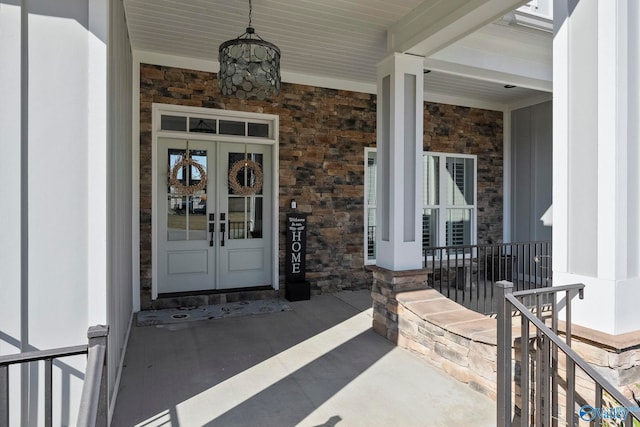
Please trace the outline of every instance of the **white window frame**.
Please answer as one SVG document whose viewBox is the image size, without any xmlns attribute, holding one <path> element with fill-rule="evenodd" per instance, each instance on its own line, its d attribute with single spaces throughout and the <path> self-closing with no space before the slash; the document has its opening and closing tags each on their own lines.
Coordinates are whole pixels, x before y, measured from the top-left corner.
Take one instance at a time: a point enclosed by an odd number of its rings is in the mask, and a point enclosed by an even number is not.
<svg viewBox="0 0 640 427">
<path fill-rule="evenodd" d="M 377 204 L 369 204 L 368 196 L 370 188 L 369 189 L 368 166 L 368 162 L 370 153 L 376 153 L 376 166 L 377 164 L 377 149 L 374 147 L 365 147 L 364 160 L 364 247 L 364 261 L 365 265 L 374 265 L 376 262 L 375 256 L 372 260 L 368 258 L 368 253 L 369 241 L 368 236 L 369 224 L 368 213 L 370 208 L 377 209 Z M 373 243 L 375 249 L 375 238 Z"/>
<path fill-rule="evenodd" d="M 477 161 L 477 155 L 424 151 L 423 156 L 430 156 L 438 158 L 439 166 L 439 186 L 438 190 L 439 194 L 439 204 L 433 205 L 427 205 L 423 203 L 423 209 L 438 209 L 438 242 L 435 247 L 446 247 L 446 213 L 451 209 L 471 209 L 470 225 L 471 231 L 470 241 L 469 245 L 475 245 L 477 242 Z M 473 199 L 473 204 L 459 205 L 452 205 L 448 199 L 446 182 L 448 178 L 448 173 L 446 169 L 446 162 L 447 158 L 452 158 L 473 159 L 473 186 L 474 190 Z"/>
<path fill-rule="evenodd" d="M 471 209 L 471 228 L 470 245 L 477 245 L 477 223 L 478 195 L 477 178 L 478 164 L 477 155 L 427 151 L 423 151 L 423 156 L 432 156 L 438 158 L 439 166 L 439 181 L 438 196 L 439 204 L 435 205 L 427 205 L 423 203 L 423 209 L 438 209 L 438 243 L 435 247 L 442 247 L 446 246 L 446 214 L 449 209 Z M 473 160 L 473 204 L 461 205 L 456 205 L 450 204 L 447 195 L 447 185 L 443 184 L 447 182 L 448 177 L 448 173 L 446 169 L 446 162 L 447 158 L 460 158 Z M 376 259 L 368 259 L 368 247 L 369 243 L 368 234 L 368 210 L 377 207 L 375 204 L 370 204 L 368 198 L 369 191 L 368 164 L 369 154 L 373 152 L 377 152 L 376 148 L 366 147 L 364 154 L 364 244 L 364 265 L 371 265 L 376 263 Z"/>
</svg>

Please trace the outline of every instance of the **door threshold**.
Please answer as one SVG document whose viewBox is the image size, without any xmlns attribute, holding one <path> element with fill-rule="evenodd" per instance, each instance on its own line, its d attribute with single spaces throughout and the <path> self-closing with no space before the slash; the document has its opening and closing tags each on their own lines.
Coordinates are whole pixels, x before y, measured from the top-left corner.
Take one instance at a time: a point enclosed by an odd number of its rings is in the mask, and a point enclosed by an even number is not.
<svg viewBox="0 0 640 427">
<path fill-rule="evenodd" d="M 158 309 L 202 306 L 220 304 L 231 302 L 256 300 L 265 299 L 274 299 L 280 297 L 280 292 L 271 286 L 258 286 L 254 287 L 249 287 L 215 290 L 209 290 L 185 292 L 165 293 L 159 294 L 157 299 L 152 301 L 150 309 Z"/>
</svg>

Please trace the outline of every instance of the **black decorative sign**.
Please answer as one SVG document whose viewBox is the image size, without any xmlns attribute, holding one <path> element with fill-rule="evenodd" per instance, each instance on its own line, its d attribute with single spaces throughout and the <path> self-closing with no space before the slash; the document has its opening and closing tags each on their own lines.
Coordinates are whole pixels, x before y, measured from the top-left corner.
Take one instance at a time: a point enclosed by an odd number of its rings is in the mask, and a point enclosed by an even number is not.
<svg viewBox="0 0 640 427">
<path fill-rule="evenodd" d="M 285 277 L 286 283 L 297 283 L 305 281 L 306 267 L 305 263 L 306 253 L 306 234 L 307 214 L 303 213 L 297 213 L 293 214 L 287 214 L 286 233 L 286 273 Z"/>
<path fill-rule="evenodd" d="M 307 220 L 307 213 L 288 213 L 286 220 L 286 235 L 285 268 L 286 298 L 292 301 L 306 299 L 310 299 L 310 285 L 305 279 L 306 272 Z"/>
</svg>

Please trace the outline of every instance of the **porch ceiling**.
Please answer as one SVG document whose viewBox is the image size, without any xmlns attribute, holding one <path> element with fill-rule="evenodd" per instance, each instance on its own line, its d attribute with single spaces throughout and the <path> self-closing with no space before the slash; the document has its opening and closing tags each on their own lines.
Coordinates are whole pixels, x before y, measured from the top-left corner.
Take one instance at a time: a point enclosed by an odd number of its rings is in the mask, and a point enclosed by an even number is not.
<svg viewBox="0 0 640 427">
<path fill-rule="evenodd" d="M 309 84 L 328 79 L 343 81 L 342 85 L 348 89 L 351 81 L 355 90 L 366 88 L 375 93 L 376 64 L 387 55 L 387 30 L 424 5 L 424 0 L 324 0 L 320 2 L 313 0 L 253 0 L 253 24 L 259 36 L 278 45 L 282 52 L 283 80 L 287 81 L 287 73 L 309 78 Z M 242 34 L 248 22 L 248 0 L 124 0 L 128 26 L 133 50 L 209 61 L 217 68 L 218 46 L 224 41 Z M 504 89 L 504 83 L 518 85 L 522 82 L 508 73 L 497 73 L 493 75 L 452 72 L 450 66 L 425 75 L 426 99 L 463 105 L 485 104 L 498 107 L 541 95 L 541 91 L 520 87 L 509 90 Z M 522 49 L 527 49 L 527 31 L 520 31 Z M 489 24 L 495 27 L 494 33 L 505 25 Z M 447 65 L 452 64 L 451 58 L 447 56 Z M 506 37 L 513 39 L 512 31 Z M 536 34 L 534 39 L 538 40 L 541 34 Z"/>
</svg>

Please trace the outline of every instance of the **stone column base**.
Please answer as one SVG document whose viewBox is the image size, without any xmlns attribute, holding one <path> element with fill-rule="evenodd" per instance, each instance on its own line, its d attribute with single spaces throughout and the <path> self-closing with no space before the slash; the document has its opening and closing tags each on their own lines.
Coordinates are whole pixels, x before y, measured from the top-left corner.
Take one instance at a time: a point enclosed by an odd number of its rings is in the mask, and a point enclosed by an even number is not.
<svg viewBox="0 0 640 427">
<path fill-rule="evenodd" d="M 398 341 L 398 305 L 396 297 L 397 293 L 423 289 L 427 289 L 427 269 L 416 270 L 394 271 L 388 270 L 374 265 L 371 269 L 373 273 L 372 295 L 373 301 L 373 329 L 379 334 L 396 344 Z"/>
</svg>

